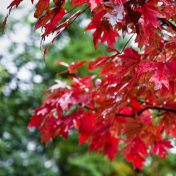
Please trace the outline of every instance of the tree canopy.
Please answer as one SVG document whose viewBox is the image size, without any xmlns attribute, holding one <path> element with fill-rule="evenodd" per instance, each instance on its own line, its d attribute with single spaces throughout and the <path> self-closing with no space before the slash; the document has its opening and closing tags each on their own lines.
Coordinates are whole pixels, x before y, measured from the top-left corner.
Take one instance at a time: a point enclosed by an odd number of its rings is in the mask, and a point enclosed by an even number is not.
<svg viewBox="0 0 176 176">
<path fill-rule="evenodd" d="M 175 16 L 176 4 L 175 0 L 126 0 L 118 1 L 110 0 L 106 1 L 98 0 L 94 1 L 90 0 L 72 0 L 69 6 L 65 6 L 65 0 L 39 0 L 34 15 L 38 20 L 35 26 L 35 30 L 42 27 L 44 31 L 41 38 L 41 46 L 45 55 L 49 48 L 50 44 L 44 49 L 44 41 L 48 35 L 54 35 L 51 43 L 69 26 L 74 25 L 74 21 L 89 10 L 91 20 L 84 31 L 94 30 L 92 35 L 95 49 L 99 42 L 107 44 L 109 54 L 106 56 L 100 56 L 96 59 L 88 63 L 81 58 L 81 62 L 77 60 L 69 64 L 61 59 L 55 64 L 65 66 L 66 70 L 57 74 L 62 75 L 69 75 L 69 81 L 56 80 L 57 83 L 44 92 L 45 98 L 41 107 L 36 109 L 27 128 L 38 127 L 42 134 L 41 141 L 47 144 L 55 137 L 63 136 L 67 140 L 70 132 L 74 129 L 78 129 L 79 139 L 79 145 L 89 140 L 89 150 L 99 152 L 104 149 L 103 154 L 108 156 L 111 161 L 118 152 L 129 162 L 133 162 L 133 166 L 142 169 L 146 157 L 155 154 L 164 159 L 168 152 L 166 150 L 172 147 L 169 137 L 175 138 L 176 107 L 175 94 L 176 66 L 175 47 L 175 33 L 176 29 L 175 24 L 176 20 Z M 90 72 L 101 67 L 100 73 L 98 77 L 90 74 L 83 77 L 79 77 L 79 68 L 87 64 Z M 131 37 L 125 45 L 122 50 L 117 50 L 114 46 L 117 37 L 124 37 L 129 34 Z M 10 12 L 5 19 L 3 25 L 4 30 L 9 14 L 14 6 L 18 7 L 23 0 L 14 0 L 8 7 Z M 138 45 L 138 50 L 134 49 L 133 46 L 127 47 L 128 42 L 133 39 Z M 81 7 L 74 15 L 70 15 L 75 9 Z"/>
</svg>

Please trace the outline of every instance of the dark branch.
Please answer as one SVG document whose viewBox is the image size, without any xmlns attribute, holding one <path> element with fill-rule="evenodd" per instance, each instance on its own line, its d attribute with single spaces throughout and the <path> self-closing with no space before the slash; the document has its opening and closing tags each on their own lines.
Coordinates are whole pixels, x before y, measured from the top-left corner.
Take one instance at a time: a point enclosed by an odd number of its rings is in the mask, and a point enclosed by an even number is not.
<svg viewBox="0 0 176 176">
<path fill-rule="evenodd" d="M 138 112 L 139 113 L 129 114 L 123 114 L 117 113 L 114 115 L 119 116 L 127 117 L 131 117 L 135 116 L 135 114 L 139 115 L 144 112 L 144 111 L 148 109 L 152 109 L 159 110 L 159 111 L 162 110 L 169 112 L 171 112 L 176 113 L 176 110 L 170 109 L 171 108 L 158 107 L 154 107 L 148 106 L 146 107 Z"/>
<path fill-rule="evenodd" d="M 158 18 L 158 20 L 162 22 L 162 25 L 165 25 L 172 28 L 175 32 L 176 30 L 176 26 L 169 21 L 163 18 Z"/>
</svg>

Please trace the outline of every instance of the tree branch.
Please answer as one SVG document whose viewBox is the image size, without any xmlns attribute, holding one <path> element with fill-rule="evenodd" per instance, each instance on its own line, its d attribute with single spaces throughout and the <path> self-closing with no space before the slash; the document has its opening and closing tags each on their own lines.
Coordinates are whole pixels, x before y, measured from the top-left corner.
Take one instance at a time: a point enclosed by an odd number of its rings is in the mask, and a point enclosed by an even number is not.
<svg viewBox="0 0 176 176">
<path fill-rule="evenodd" d="M 139 115 L 145 111 L 145 110 L 150 109 L 155 109 L 161 111 L 159 110 L 164 110 L 170 112 L 176 113 L 176 110 L 174 110 L 169 108 L 159 107 L 154 107 L 148 106 L 144 108 L 138 112 L 133 114 L 123 114 L 117 113 L 114 115 L 119 116 L 127 117 L 131 117 L 135 116 L 135 114 Z"/>
<path fill-rule="evenodd" d="M 176 26 L 166 19 L 162 18 L 158 18 L 158 20 L 162 22 L 162 25 L 165 25 L 172 28 L 175 32 L 176 30 Z"/>
</svg>

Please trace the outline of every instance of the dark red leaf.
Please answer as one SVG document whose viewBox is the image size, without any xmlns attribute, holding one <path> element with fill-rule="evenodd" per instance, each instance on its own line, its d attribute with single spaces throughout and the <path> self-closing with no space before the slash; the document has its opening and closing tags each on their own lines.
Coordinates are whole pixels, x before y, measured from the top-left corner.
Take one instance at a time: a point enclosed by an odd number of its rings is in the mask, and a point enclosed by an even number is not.
<svg viewBox="0 0 176 176">
<path fill-rule="evenodd" d="M 35 19 L 36 18 L 39 18 L 43 13 L 46 9 L 47 12 L 49 9 L 49 4 L 50 0 L 39 0 L 36 6 L 36 10 L 34 14 Z"/>
</svg>

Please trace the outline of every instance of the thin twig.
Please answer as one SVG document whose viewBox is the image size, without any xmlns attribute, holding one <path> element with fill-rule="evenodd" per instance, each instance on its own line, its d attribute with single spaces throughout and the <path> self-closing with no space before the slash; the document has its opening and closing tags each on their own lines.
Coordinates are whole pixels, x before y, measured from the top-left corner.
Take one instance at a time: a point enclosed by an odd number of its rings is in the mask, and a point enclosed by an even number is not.
<svg viewBox="0 0 176 176">
<path fill-rule="evenodd" d="M 133 34 L 127 42 L 120 53 L 121 54 L 122 53 L 129 42 L 134 35 L 136 33 L 133 33 Z"/>
</svg>

